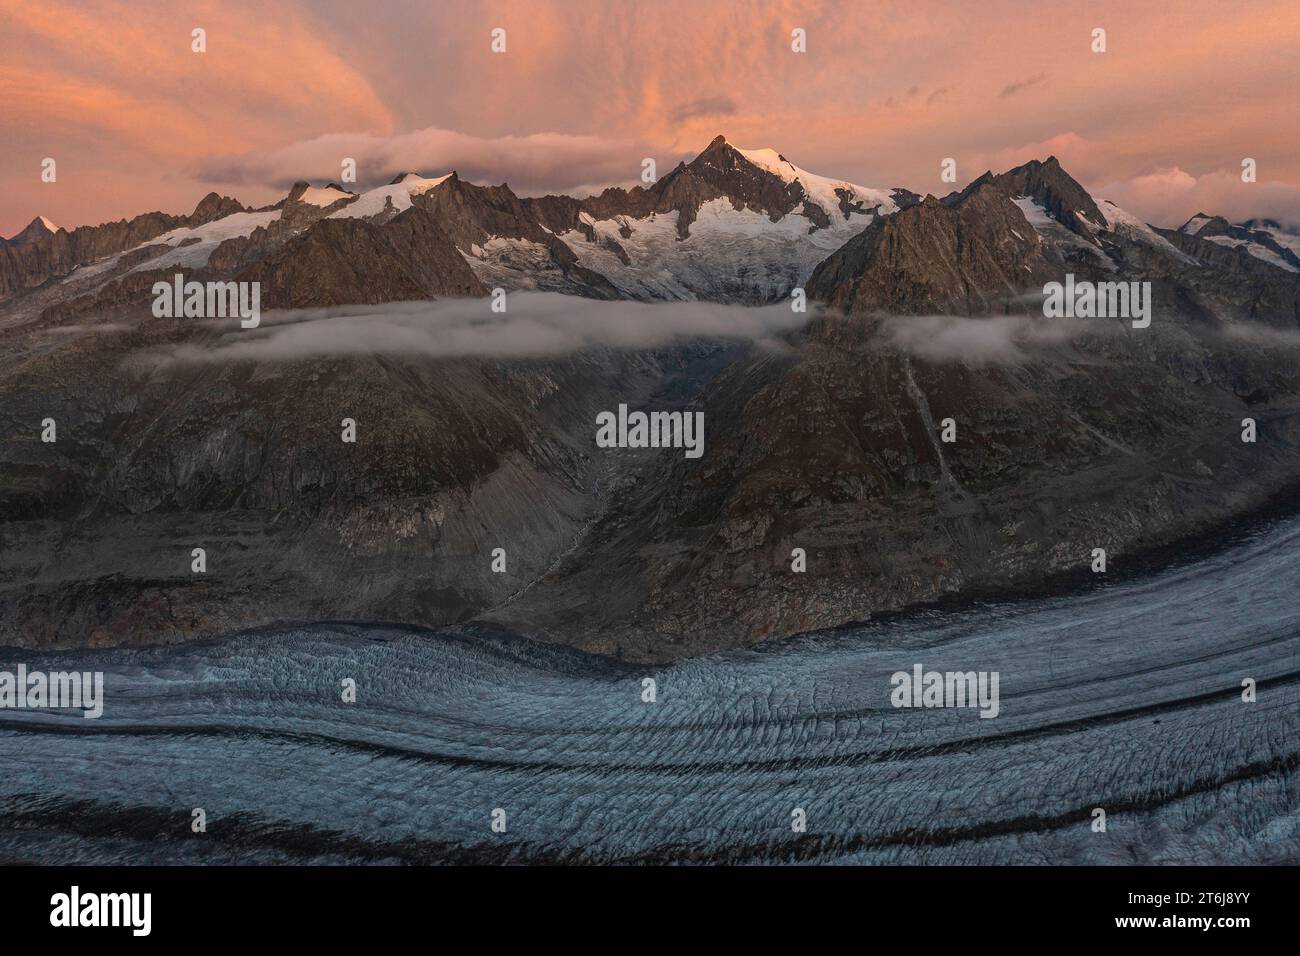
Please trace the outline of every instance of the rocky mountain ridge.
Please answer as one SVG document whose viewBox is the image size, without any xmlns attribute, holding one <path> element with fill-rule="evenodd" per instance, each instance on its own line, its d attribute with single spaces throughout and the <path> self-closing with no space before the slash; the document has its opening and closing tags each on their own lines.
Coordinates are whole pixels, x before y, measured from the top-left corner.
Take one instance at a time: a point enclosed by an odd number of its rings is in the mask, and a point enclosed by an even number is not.
<svg viewBox="0 0 1300 956">
<path fill-rule="evenodd" d="M 0 316 L 0 644 L 78 646 L 191 640 L 274 622 L 337 619 L 439 624 L 476 619 L 630 660 L 657 661 L 749 644 L 947 597 L 1033 587 L 1052 575 L 1086 570 L 1101 547 L 1115 566 L 1250 513 L 1300 481 L 1300 359 L 1297 273 L 1257 233 L 1286 249 L 1285 232 L 1266 223 L 1158 231 L 1083 189 L 1052 159 L 985 176 L 945 198 L 865 190 L 805 175 L 781 156 L 719 143 L 647 188 L 588 198 L 519 198 L 509 189 L 410 174 L 356 195 L 336 185 L 298 185 L 275 207 L 250 211 L 218 196 L 183 221 L 148 221 L 101 237 L 109 253 L 8 299 Z M 396 350 L 226 361 L 215 354 L 224 334 L 211 323 L 152 316 L 148 287 L 175 273 L 262 282 L 269 308 L 485 295 L 492 288 L 563 290 L 588 297 L 775 302 L 803 281 L 816 306 L 806 327 L 774 344 L 698 341 L 656 350 L 593 348 L 546 360 L 436 359 Z M 698 462 L 673 449 L 600 449 L 593 442 L 595 414 L 619 407 L 702 411 L 708 438 Z M 1150 282 L 1154 321 L 1138 330 L 1122 318 L 1047 320 L 1041 306 L 1043 285 L 1071 274 L 1081 281 Z M 357 422 L 357 444 L 339 441 L 343 418 Z M 192 548 L 206 549 L 207 571 L 191 571 Z M 21 247 L 72 241 L 63 230 Z M 57 421 L 58 441 L 41 440 L 44 420 Z M 1245 418 L 1255 422 L 1257 441 L 1241 441 Z M 505 571 L 491 570 L 496 547 L 507 552 Z M 791 568 L 795 548 L 806 552 L 806 571 Z M 123 247 L 129 228 L 149 237 Z M 157 361 L 184 349 L 193 361 Z"/>
<path fill-rule="evenodd" d="M 352 218 L 383 227 L 413 204 L 429 210 L 483 283 L 508 289 L 544 289 L 599 298 L 685 299 L 705 298 L 723 301 L 772 301 L 786 295 L 824 256 L 873 219 L 914 203 L 918 198 L 904 190 L 877 190 L 819 177 L 794 167 L 772 150 L 742 151 L 719 136 L 690 163 L 682 163 L 647 187 L 613 188 L 582 200 L 565 196 L 519 197 L 507 186 L 477 186 L 453 173 L 432 179 L 404 172 L 387 185 L 358 194 L 334 183 L 318 187 L 299 180 L 280 203 L 254 211 L 212 194 L 188 218 L 151 213 L 131 221 L 38 238 L 0 263 L 0 300 L 58 279 L 74 280 L 75 297 L 91 297 L 71 311 L 77 313 L 123 301 L 122 291 L 107 289 L 137 273 L 179 265 L 223 278 L 232 266 L 247 267 L 255 255 L 320 226 L 313 248 L 341 233 L 324 222 Z M 79 284 L 75 269 L 93 263 L 95 283 Z M 286 298 L 306 302 L 312 291 L 304 287 Z M 727 272 L 744 271 L 747 276 L 726 282 Z M 196 246 L 183 256 L 175 252 L 182 244 Z"/>
</svg>

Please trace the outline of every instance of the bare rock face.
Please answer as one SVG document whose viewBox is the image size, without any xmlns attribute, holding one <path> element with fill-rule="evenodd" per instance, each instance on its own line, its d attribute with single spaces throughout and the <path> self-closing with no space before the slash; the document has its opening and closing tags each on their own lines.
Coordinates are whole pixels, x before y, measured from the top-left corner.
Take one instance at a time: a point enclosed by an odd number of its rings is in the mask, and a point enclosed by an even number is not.
<svg viewBox="0 0 1300 956">
<path fill-rule="evenodd" d="M 222 196 L 215 192 L 210 192 L 199 203 L 185 224 L 192 227 L 218 220 L 235 213 L 246 211 L 245 207 L 237 201 L 229 197 Z"/>
<path fill-rule="evenodd" d="M 808 283 L 808 294 L 847 312 L 875 310 L 898 313 L 983 314 L 1015 297 L 1020 290 L 1051 275 L 1034 230 L 1020 210 L 999 191 L 987 185 L 974 191 L 954 208 L 930 196 L 918 205 L 877 221 L 819 266 Z"/>
<path fill-rule="evenodd" d="M 494 186 L 479 186 L 466 182 L 453 172 L 445 181 L 417 199 L 441 223 L 458 247 L 466 249 L 475 244 L 482 245 L 494 237 L 525 239 L 545 245 L 548 235 L 528 209 L 525 202 L 515 195 L 508 185 Z"/>
<path fill-rule="evenodd" d="M 52 228 L 48 221 L 38 216 L 31 221 L 23 230 L 8 240 L 0 238 L 0 247 L 6 243 L 16 246 L 26 245 L 53 236 L 61 230 L 57 228 Z"/>
<path fill-rule="evenodd" d="M 262 303 L 267 309 L 381 302 L 488 294 L 429 211 L 413 206 L 382 226 L 355 219 L 323 219 L 236 274 L 239 280 L 262 282 Z"/>
<path fill-rule="evenodd" d="M 268 621 L 355 618 L 453 623 L 504 600 L 569 547 L 598 504 L 594 460 L 569 428 L 658 373 L 655 363 L 632 357 L 591 357 L 528 367 L 485 361 L 433 362 L 418 357 L 368 356 L 274 362 L 156 364 L 139 358 L 184 342 L 199 356 L 218 333 L 198 323 L 153 318 L 138 307 L 111 315 L 131 331 L 66 337 L 57 352 L 47 352 L 39 329 L 7 343 L 24 357 L 17 367 L 6 363 L 0 421 L 14 438 L 0 452 L 0 645 L 94 646 L 184 640 Z M 59 441 L 45 445 L 27 425 L 47 414 L 58 418 Z M 507 573 L 491 572 L 491 549 L 508 548 Z M 341 419 L 357 422 L 356 444 L 340 441 Z M 194 546 L 207 551 L 207 573 L 190 570 Z"/>
<path fill-rule="evenodd" d="M 1176 269 L 1171 277 L 1177 295 L 1189 308 L 1208 318 L 1223 316 L 1246 319 L 1287 330 L 1300 326 L 1300 276 L 1272 263 L 1284 260 L 1279 257 L 1272 262 L 1261 259 L 1250 251 L 1249 243 L 1237 246 L 1221 245 L 1199 236 L 1189 236 L 1179 231 L 1162 229 L 1157 232 L 1173 245 L 1195 259 L 1197 267 Z"/>
</svg>

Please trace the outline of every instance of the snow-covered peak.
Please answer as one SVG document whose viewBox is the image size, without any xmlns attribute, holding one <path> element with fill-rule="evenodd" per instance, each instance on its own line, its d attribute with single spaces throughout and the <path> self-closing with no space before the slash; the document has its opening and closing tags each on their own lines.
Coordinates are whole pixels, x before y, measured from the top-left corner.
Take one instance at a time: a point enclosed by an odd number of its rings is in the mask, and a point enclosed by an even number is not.
<svg viewBox="0 0 1300 956">
<path fill-rule="evenodd" d="M 876 189 L 813 174 L 796 166 L 775 150 L 770 148 L 746 149 L 731 145 L 736 152 L 753 165 L 789 183 L 799 182 L 806 196 L 834 218 L 840 208 L 840 199 L 837 191 L 847 191 L 857 200 L 868 206 L 879 206 L 881 214 L 891 214 L 899 210 L 890 190 Z"/>
<path fill-rule="evenodd" d="M 45 238 L 57 232 L 60 228 L 44 216 L 39 216 L 34 219 L 20 232 L 12 237 L 9 242 L 16 244 L 21 244 Z"/>
<path fill-rule="evenodd" d="M 339 189 L 333 186 L 325 187 L 308 187 L 297 197 L 297 201 L 321 207 L 325 207 L 339 201 L 352 198 L 352 194 Z"/>
<path fill-rule="evenodd" d="M 1190 219 L 1182 226 L 1180 231 L 1188 235 L 1195 235 L 1213 218 L 1202 213 L 1195 216 Z"/>
<path fill-rule="evenodd" d="M 798 177 L 800 170 L 783 157 L 780 153 L 771 148 L 749 149 L 740 148 L 733 145 L 732 147 L 750 162 L 776 175 L 786 181 L 792 181 Z"/>
<path fill-rule="evenodd" d="M 368 218 L 382 213 L 390 200 L 393 209 L 399 212 L 412 206 L 411 197 L 425 192 L 450 178 L 450 174 L 434 178 L 423 178 L 411 172 L 398 177 L 399 181 L 363 192 L 356 201 L 331 214 L 328 218 Z"/>
</svg>

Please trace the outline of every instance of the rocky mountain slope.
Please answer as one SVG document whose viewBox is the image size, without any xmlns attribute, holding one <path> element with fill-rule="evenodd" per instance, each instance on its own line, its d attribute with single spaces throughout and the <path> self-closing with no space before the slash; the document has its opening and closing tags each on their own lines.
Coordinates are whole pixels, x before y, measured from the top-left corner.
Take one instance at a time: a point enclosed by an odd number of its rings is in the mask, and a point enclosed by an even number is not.
<svg viewBox="0 0 1300 956">
<path fill-rule="evenodd" d="M 367 192 L 298 183 L 277 206 L 253 211 L 211 196 L 194 214 L 104 227 L 102 251 L 62 230 L 6 243 L 0 251 L 64 249 L 56 261 L 19 251 L 31 270 L 0 313 L 0 645 L 94 645 L 186 640 L 277 621 L 355 619 L 434 624 L 486 618 L 534 636 L 638 660 L 663 660 L 782 636 L 947 596 L 1037 587 L 1054 574 L 1086 570 L 1101 547 L 1117 570 L 1148 549 L 1189 539 L 1265 504 L 1300 480 L 1300 288 L 1281 226 L 1193 220 L 1181 230 L 1156 230 L 1083 189 L 1053 158 L 980 179 L 944 198 L 871 190 L 806 174 L 772 151 L 738 149 L 721 138 L 651 186 L 586 198 L 519 198 L 510 189 L 407 174 Z M 267 309 L 484 295 L 493 287 L 563 291 L 598 299 L 777 301 L 800 281 L 826 307 L 781 343 L 690 342 L 657 351 L 599 348 L 539 360 L 435 359 L 396 350 L 260 360 L 214 358 L 227 332 L 210 322 L 153 317 L 147 289 L 180 269 L 188 276 L 262 281 Z M 703 411 L 707 451 L 695 461 L 675 449 L 597 449 L 594 416 L 618 407 Z M 1041 289 L 1069 273 L 1081 281 L 1151 282 L 1152 324 L 1139 330 L 1124 318 L 1047 320 Z M 343 418 L 357 422 L 357 444 L 339 440 Z M 207 571 L 191 571 L 192 548 L 206 549 Z M 1244 417 L 1257 421 L 1258 441 L 1241 441 Z M 58 442 L 41 442 L 44 419 L 57 421 Z M 806 552 L 807 571 L 791 570 L 793 549 Z M 505 549 L 506 571 L 492 571 L 494 548 Z"/>
</svg>

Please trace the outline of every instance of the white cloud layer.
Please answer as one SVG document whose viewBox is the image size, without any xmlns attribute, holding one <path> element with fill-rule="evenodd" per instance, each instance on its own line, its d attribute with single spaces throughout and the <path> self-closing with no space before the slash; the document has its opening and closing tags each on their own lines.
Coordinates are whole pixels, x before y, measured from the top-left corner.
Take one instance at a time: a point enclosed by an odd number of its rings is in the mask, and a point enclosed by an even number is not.
<svg viewBox="0 0 1300 956">
<path fill-rule="evenodd" d="M 627 301 L 603 301 L 537 292 L 510 293 L 505 314 L 491 312 L 489 299 L 460 299 L 266 312 L 257 330 L 233 329 L 214 346 L 180 345 L 159 356 L 164 362 L 255 361 L 287 361 L 320 356 L 384 354 L 448 358 L 544 359 L 600 348 L 652 349 L 691 339 L 769 340 L 802 326 L 814 312 L 797 314 L 785 303 L 760 308 L 699 302 L 647 303 Z"/>
</svg>

